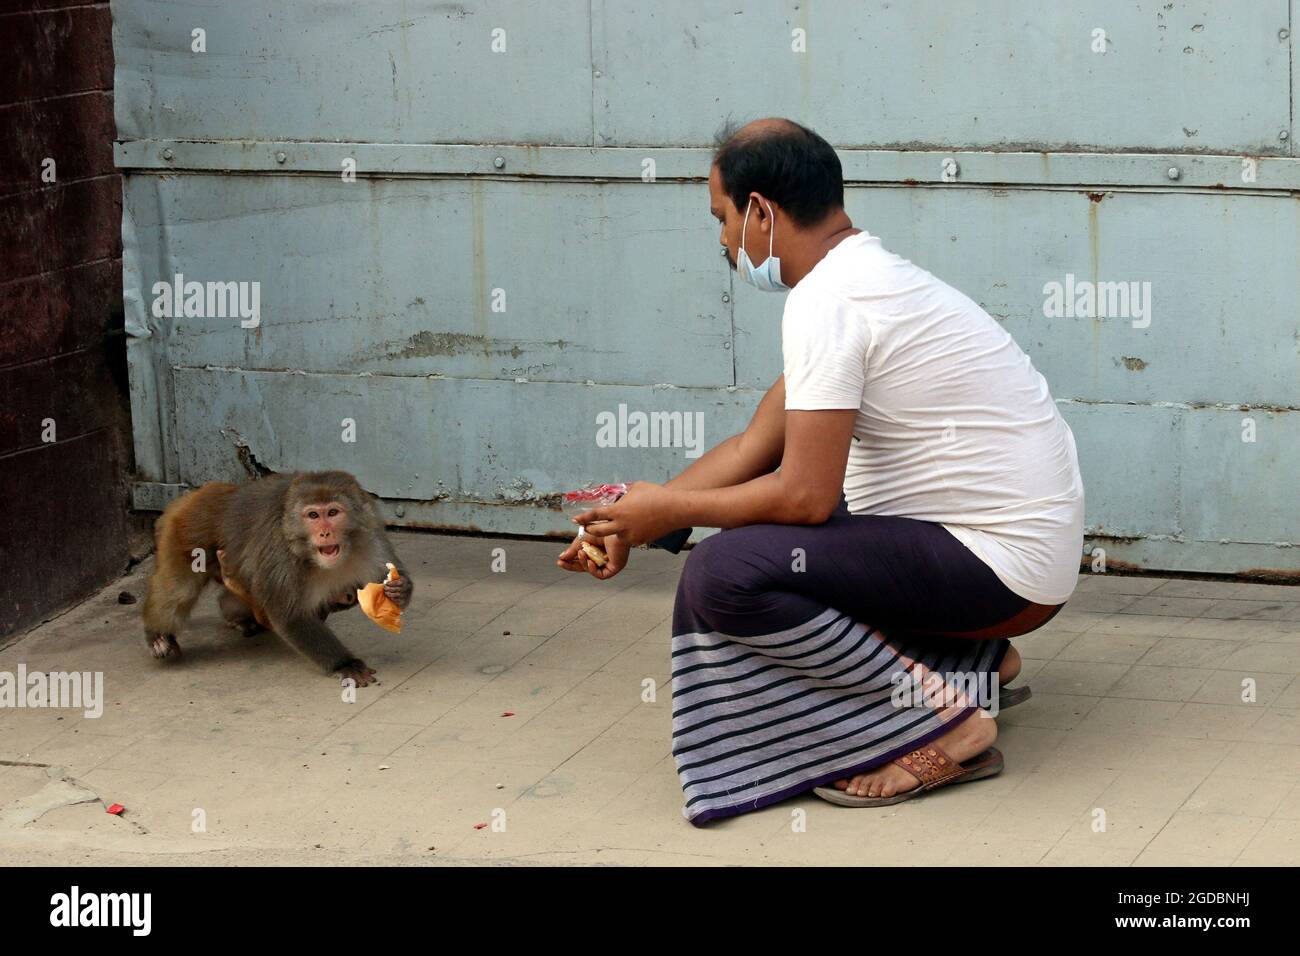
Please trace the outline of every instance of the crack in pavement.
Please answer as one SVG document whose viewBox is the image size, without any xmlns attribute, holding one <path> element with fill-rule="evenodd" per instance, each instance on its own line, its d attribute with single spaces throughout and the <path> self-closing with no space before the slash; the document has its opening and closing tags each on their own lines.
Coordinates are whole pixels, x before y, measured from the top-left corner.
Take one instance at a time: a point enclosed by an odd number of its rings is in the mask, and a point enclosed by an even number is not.
<svg viewBox="0 0 1300 956">
<path fill-rule="evenodd" d="M 51 811 L 61 808 L 89 803 L 98 803 L 106 808 L 103 800 L 98 793 L 67 773 L 64 767 L 41 765 L 28 766 L 46 766 L 46 773 L 51 779 L 37 792 L 16 800 L 0 809 L 0 827 L 14 830 L 29 826 Z M 148 834 L 147 828 L 132 820 L 124 820 L 139 833 Z"/>
</svg>

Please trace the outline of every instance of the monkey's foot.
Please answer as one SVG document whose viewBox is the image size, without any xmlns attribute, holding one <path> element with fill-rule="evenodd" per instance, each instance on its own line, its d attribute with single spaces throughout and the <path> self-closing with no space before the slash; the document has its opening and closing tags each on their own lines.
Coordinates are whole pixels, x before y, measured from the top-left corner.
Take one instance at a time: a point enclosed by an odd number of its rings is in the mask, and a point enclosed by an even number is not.
<svg viewBox="0 0 1300 956">
<path fill-rule="evenodd" d="M 174 635 L 166 634 L 161 634 L 153 637 L 150 642 L 150 649 L 153 656 L 158 659 L 173 658 L 178 658 L 182 656 L 180 647 Z"/>
<path fill-rule="evenodd" d="M 339 666 L 335 671 L 340 677 L 341 681 L 352 679 L 357 687 L 363 687 L 379 683 L 374 669 L 367 666 L 360 659 L 354 659 Z"/>
</svg>

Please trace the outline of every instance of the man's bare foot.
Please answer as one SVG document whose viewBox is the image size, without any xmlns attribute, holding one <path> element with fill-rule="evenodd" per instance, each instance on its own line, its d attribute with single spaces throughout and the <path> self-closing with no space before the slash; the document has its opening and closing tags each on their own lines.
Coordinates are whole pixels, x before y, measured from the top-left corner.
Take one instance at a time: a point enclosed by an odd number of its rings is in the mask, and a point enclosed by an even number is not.
<svg viewBox="0 0 1300 956">
<path fill-rule="evenodd" d="M 999 684 L 1006 684 L 1015 679 L 1021 671 L 1022 657 L 1013 645 L 1008 650 L 998 670 Z"/>
<path fill-rule="evenodd" d="M 955 760 L 963 762 L 977 755 L 992 745 L 997 736 L 996 721 L 981 711 L 966 719 L 950 732 L 934 741 Z M 833 786 L 851 796 L 878 797 L 889 797 L 915 788 L 920 783 L 916 777 L 892 762 L 848 780 L 836 780 Z"/>
</svg>

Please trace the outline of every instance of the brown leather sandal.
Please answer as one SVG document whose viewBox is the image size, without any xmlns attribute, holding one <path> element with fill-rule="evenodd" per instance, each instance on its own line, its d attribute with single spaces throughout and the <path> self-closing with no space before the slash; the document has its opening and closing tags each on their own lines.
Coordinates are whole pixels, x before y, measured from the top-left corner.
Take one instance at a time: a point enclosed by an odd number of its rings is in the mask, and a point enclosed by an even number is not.
<svg viewBox="0 0 1300 956">
<path fill-rule="evenodd" d="M 968 782 L 996 775 L 1004 769 L 1004 758 L 1000 751 L 991 747 L 963 763 L 958 763 L 935 743 L 930 743 L 892 761 L 918 779 L 919 785 L 913 789 L 887 797 L 872 797 L 852 796 L 831 786 L 815 787 L 813 793 L 833 804 L 849 807 L 875 807 L 893 805 L 947 785 Z"/>
</svg>

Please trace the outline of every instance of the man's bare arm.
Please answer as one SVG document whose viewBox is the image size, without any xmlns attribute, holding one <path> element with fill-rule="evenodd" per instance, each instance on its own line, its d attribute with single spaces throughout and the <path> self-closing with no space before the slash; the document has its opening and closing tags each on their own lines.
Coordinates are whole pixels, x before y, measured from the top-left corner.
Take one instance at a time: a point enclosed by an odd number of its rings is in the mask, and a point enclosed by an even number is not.
<svg viewBox="0 0 1300 956">
<path fill-rule="evenodd" d="M 741 484 L 774 471 L 781 464 L 785 440 L 784 379 L 782 374 L 765 394 L 745 431 L 732 436 L 711 449 L 677 476 L 664 485 L 677 491 L 728 487 Z"/>
<path fill-rule="evenodd" d="M 840 499 L 849 450 L 858 409 L 831 409 L 810 411 L 791 411 L 785 415 L 787 422 L 786 454 L 779 472 L 769 472 L 731 487 L 689 490 L 675 496 L 674 519 L 680 525 L 729 528 L 762 523 L 791 524 L 820 524 L 830 516 Z"/>
</svg>

